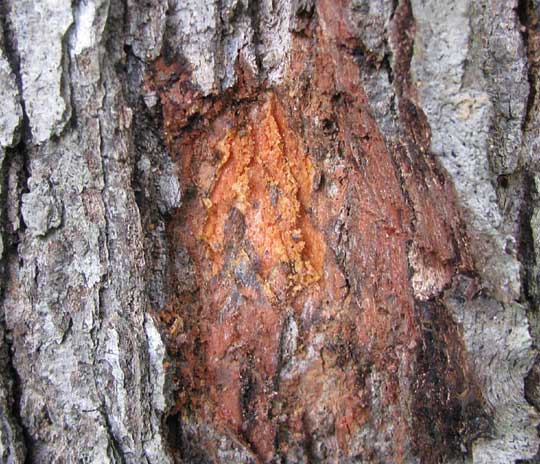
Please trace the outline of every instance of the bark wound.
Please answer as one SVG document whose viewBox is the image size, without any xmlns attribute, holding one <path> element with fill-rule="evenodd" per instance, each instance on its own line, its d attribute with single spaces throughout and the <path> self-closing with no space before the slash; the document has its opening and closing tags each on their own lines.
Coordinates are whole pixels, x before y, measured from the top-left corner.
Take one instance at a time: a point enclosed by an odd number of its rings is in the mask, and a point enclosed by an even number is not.
<svg viewBox="0 0 540 464">
<path fill-rule="evenodd" d="M 291 291 L 295 292 L 320 279 L 324 255 L 324 243 L 320 233 L 316 231 L 306 213 L 309 207 L 312 187 L 313 165 L 300 148 L 296 137 L 287 126 L 281 109 L 277 107 L 274 96 L 270 96 L 268 102 L 262 106 L 262 116 L 252 115 L 253 122 L 239 130 L 232 128 L 218 144 L 220 159 L 216 173 L 211 164 L 204 165 L 199 174 L 198 186 L 204 193 L 207 189 L 207 184 L 215 178 L 208 197 L 202 198 L 208 212 L 202 230 L 202 237 L 209 246 L 208 262 L 212 264 L 212 274 L 217 274 L 223 267 L 225 241 L 224 229 L 233 207 L 245 217 L 247 240 L 252 245 L 258 273 L 264 283 L 266 292 L 270 298 Z M 284 289 L 278 282 L 288 282 Z M 283 269 L 289 270 L 283 275 Z"/>
<path fill-rule="evenodd" d="M 264 463 L 280 455 L 286 462 L 362 459 L 368 462 L 407 462 L 414 454 L 426 462 L 437 462 L 443 455 L 460 453 L 460 444 L 467 442 L 473 422 L 483 414 L 483 400 L 468 367 L 460 330 L 442 303 L 442 291 L 451 288 L 455 275 L 472 270 L 452 189 L 427 152 L 429 133 L 424 117 L 415 119 L 409 99 L 399 106 L 404 130 L 401 143 L 384 143 L 362 88 L 354 51 L 357 47 L 340 2 L 320 1 L 317 5 L 317 18 L 294 41 L 287 77 L 282 85 L 270 90 L 238 65 L 239 83 L 219 97 L 204 97 L 191 83 L 190 74 L 180 62 L 158 60 L 147 84 L 161 96 L 168 145 L 179 166 L 179 179 L 184 190 L 183 204 L 167 226 L 172 253 L 171 282 L 176 291 L 162 317 L 168 327 L 168 346 L 177 362 L 179 420 L 209 426 L 250 450 Z M 207 436 L 198 441 L 208 459 L 218 460 L 220 444 Z M 401 86 L 407 79 L 396 76 Z"/>
</svg>

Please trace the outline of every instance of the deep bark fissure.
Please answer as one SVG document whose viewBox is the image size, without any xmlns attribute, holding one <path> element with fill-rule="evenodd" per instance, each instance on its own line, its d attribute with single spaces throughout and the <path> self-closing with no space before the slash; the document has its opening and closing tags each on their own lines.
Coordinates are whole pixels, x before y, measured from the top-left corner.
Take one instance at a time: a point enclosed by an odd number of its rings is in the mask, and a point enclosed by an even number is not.
<svg viewBox="0 0 540 464">
<path fill-rule="evenodd" d="M 517 13 L 521 26 L 523 41 L 528 57 L 528 71 L 529 93 L 527 101 L 527 107 L 525 116 L 522 127 L 525 132 L 531 121 L 531 114 L 537 104 L 539 60 L 537 44 L 535 43 L 535 49 L 532 49 L 531 38 L 536 42 L 539 36 L 538 25 L 539 19 L 535 12 L 532 0 L 518 0 Z"/>
<path fill-rule="evenodd" d="M 29 135 L 28 119 L 24 111 L 21 132 L 21 139 L 17 146 L 7 149 L 0 173 L 2 184 L 0 201 L 3 206 L 0 211 L 2 228 L 3 252 L 0 258 L 0 276 L 2 284 L 0 286 L 0 302 L 4 299 L 5 284 L 9 277 L 9 267 L 19 261 L 18 250 L 20 237 L 26 228 L 20 214 L 20 205 L 19 201 L 20 195 L 28 188 L 20 187 L 25 185 L 29 175 L 26 169 L 25 154 L 27 149 L 25 140 Z M 0 345 L 4 345 L 7 357 L 6 364 L 1 367 L 6 375 L 6 380 L 11 383 L 11 388 L 7 392 L 13 396 L 10 400 L 11 413 L 16 421 L 16 426 L 20 431 L 20 436 L 13 437 L 14 444 L 20 438 L 22 442 L 25 464 L 31 463 L 34 441 L 25 424 L 21 413 L 22 381 L 15 366 L 13 357 L 15 348 L 11 339 L 11 333 L 5 323 L 5 313 L 1 312 L 0 316 L 1 334 Z M 8 217 L 8 205 L 16 205 L 18 218 L 20 223 L 17 230 L 12 230 L 11 224 Z M 11 185 L 9 180 L 15 180 L 17 185 Z M 13 176 L 12 169 L 16 171 Z M 13 198 L 14 193 L 18 198 Z"/>
<path fill-rule="evenodd" d="M 524 170 L 515 174 L 521 179 L 522 201 L 519 218 L 520 222 L 519 249 L 520 259 L 523 263 L 522 274 L 522 296 L 528 307 L 528 315 L 531 325 L 531 331 L 536 351 L 539 347 L 538 332 L 539 309 L 540 303 L 538 273 L 538 251 L 535 246 L 533 227 L 534 215 L 538 208 L 538 186 L 535 181 L 537 165 L 525 162 Z M 537 130 L 537 117 L 535 113 L 538 109 L 538 97 L 540 52 L 539 43 L 540 38 L 539 25 L 539 18 L 532 0 L 519 0 L 517 8 L 525 48 L 528 60 L 528 70 L 527 74 L 529 86 L 526 112 L 523 122 L 522 128 L 525 133 Z M 540 412 L 540 403 L 538 393 L 540 378 L 539 374 L 540 358 L 537 352 L 535 361 L 525 380 L 525 399 Z M 535 462 L 540 459 L 540 447 L 534 459 L 522 462 Z M 529 148 L 525 146 L 525 151 Z"/>
<path fill-rule="evenodd" d="M 6 148 L 3 159 L 0 165 L 0 181 L 2 185 L 0 189 L 0 203 L 2 207 L 0 211 L 1 237 L 3 250 L 0 259 L 0 302 L 4 299 L 5 284 L 8 280 L 9 266 L 14 260 L 19 260 L 17 250 L 20 234 L 24 233 L 25 226 L 20 213 L 20 195 L 27 190 L 26 183 L 29 176 L 26 164 L 27 141 L 31 136 L 28 116 L 26 110 L 24 99 L 20 98 L 19 102 L 22 109 L 22 118 L 16 130 L 19 141 L 16 146 Z M 19 439 L 22 444 L 22 456 L 26 463 L 30 463 L 33 449 L 33 440 L 28 430 L 25 426 L 21 411 L 20 402 L 22 395 L 22 381 L 15 367 L 13 357 L 14 348 L 9 330 L 5 322 L 5 315 L 3 311 L 0 315 L 1 334 L 0 345 L 5 352 L 7 358 L 1 367 L 4 371 L 7 394 L 13 397 L 7 399 L 11 414 L 15 421 L 15 436 L 11 437 L 12 445 L 16 446 Z M 4 51 L 14 76 L 19 95 L 22 95 L 22 83 L 20 73 L 20 58 L 17 52 L 9 22 L 7 1 L 0 4 L 0 46 Z M 10 221 L 8 211 L 9 205 L 17 209 L 16 215 L 19 221 L 19 227 L 15 231 Z M 17 459 L 15 450 L 11 450 L 14 454 L 13 459 Z M 12 180 L 16 180 L 16 185 L 10 185 Z M 18 198 L 13 198 L 14 193 Z"/>
</svg>

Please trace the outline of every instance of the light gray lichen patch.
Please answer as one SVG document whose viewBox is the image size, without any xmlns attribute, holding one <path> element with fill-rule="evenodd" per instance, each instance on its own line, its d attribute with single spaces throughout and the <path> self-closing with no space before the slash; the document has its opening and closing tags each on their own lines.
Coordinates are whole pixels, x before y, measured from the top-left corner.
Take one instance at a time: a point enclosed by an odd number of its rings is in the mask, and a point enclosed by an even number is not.
<svg viewBox="0 0 540 464">
<path fill-rule="evenodd" d="M 164 394 L 165 390 L 165 372 L 163 364 L 165 357 L 165 347 L 163 342 L 154 322 L 150 316 L 146 314 L 144 326 L 147 340 L 151 374 L 152 380 L 152 398 L 155 409 L 160 412 L 165 412 L 167 405 L 166 398 Z"/>
<path fill-rule="evenodd" d="M 58 200 L 55 198 L 50 186 L 46 180 L 35 180 L 31 178 L 29 182 L 30 192 L 22 196 L 22 205 L 21 209 L 23 220 L 31 234 L 35 237 L 44 237 L 50 230 L 58 228 L 61 224 L 62 218 L 62 207 Z"/>
<path fill-rule="evenodd" d="M 19 94 L 13 73 L 9 63 L 3 51 L 0 39 L 0 100 L 2 103 L 2 111 L 0 111 L 0 147 L 6 147 L 13 146 L 17 141 L 17 130 L 21 124 L 22 114 L 22 110 L 19 99 Z"/>
<path fill-rule="evenodd" d="M 74 53 L 78 55 L 100 43 L 105 28 L 107 17 L 107 11 L 111 3 L 107 0 L 97 0 L 90 2 L 80 2 L 78 8 L 74 10 L 75 20 L 74 41 L 71 48 Z"/>
<path fill-rule="evenodd" d="M 534 359 L 525 308 L 518 304 L 503 305 L 493 300 L 479 298 L 464 304 L 455 300 L 448 300 L 449 307 L 463 329 L 464 341 L 476 376 L 482 385 L 482 389 L 494 415 L 495 436 L 476 441 L 473 445 L 473 463 L 485 464 L 514 462 L 518 458 L 531 458 L 536 452 L 540 443 L 536 430 L 539 419 L 538 413 L 524 399 L 524 378 L 530 369 Z"/>
<path fill-rule="evenodd" d="M 453 178 L 461 199 L 473 214 L 474 224 L 479 230 L 496 229 L 501 221 L 487 155 L 491 121 L 493 116 L 493 105 L 487 93 L 487 83 L 479 80 L 464 87 L 463 82 L 471 32 L 468 16 L 471 0 L 453 0 L 446 2 L 412 0 L 412 4 L 416 25 L 415 49 L 411 65 L 412 76 L 418 89 L 420 104 L 428 119 L 432 133 L 432 149 Z"/>
<path fill-rule="evenodd" d="M 216 89 L 215 60 L 216 32 L 216 21 L 218 13 L 216 2 L 201 2 L 197 0 L 174 0 L 169 11 L 169 22 L 168 26 L 174 36 L 170 38 L 173 50 L 180 50 L 191 65 L 194 80 L 202 90 L 203 94 L 207 95 Z"/>
<path fill-rule="evenodd" d="M 161 200 L 158 204 L 162 213 L 166 213 L 179 206 L 180 206 L 181 196 L 180 184 L 177 177 L 173 174 L 167 173 L 159 178 L 159 189 L 161 196 Z"/>
<path fill-rule="evenodd" d="M 525 115 L 528 90 L 525 56 L 516 13 L 517 2 L 503 0 L 481 1 L 461 0 L 411 0 L 416 26 L 414 53 L 411 65 L 412 78 L 418 90 L 418 103 L 426 115 L 431 129 L 431 148 L 451 177 L 461 203 L 470 235 L 475 240 L 473 249 L 476 265 L 489 298 L 449 303 L 463 328 L 466 347 L 489 403 L 493 406 L 495 431 L 493 436 L 473 443 L 473 462 L 478 463 L 504 463 L 519 459 L 529 459 L 537 452 L 539 441 L 535 426 L 538 421 L 537 412 L 524 400 L 524 378 L 532 365 L 534 355 L 525 308 L 517 303 L 521 296 L 521 265 L 516 256 L 514 231 L 501 210 L 496 188 L 498 176 L 514 172 L 520 164 L 521 128 Z"/>
<path fill-rule="evenodd" d="M 219 23 L 218 48 L 217 56 L 220 57 L 221 64 L 218 68 L 217 77 L 219 79 L 221 91 L 232 87 L 237 81 L 236 69 L 240 56 L 244 63 L 249 65 L 253 74 L 257 74 L 258 68 L 256 63 L 254 41 L 253 19 L 249 11 L 254 9 L 249 0 L 224 0 L 221 5 L 220 19 Z"/>
<path fill-rule="evenodd" d="M 262 55 L 262 66 L 271 84 L 278 84 L 284 75 L 284 71 L 289 59 L 289 51 L 291 47 L 292 39 L 290 32 L 291 20 L 293 13 L 291 6 L 291 2 L 275 2 L 267 0 L 260 2 L 261 32 L 261 48 L 265 51 Z"/>
<path fill-rule="evenodd" d="M 197 0 L 173 0 L 170 5 L 167 26 L 167 40 L 170 51 L 184 57 L 188 61 L 194 81 L 205 96 L 234 86 L 237 78 L 236 71 L 239 61 L 250 68 L 253 73 L 267 79 L 270 84 L 280 83 L 288 62 L 292 38 L 290 31 L 294 13 L 291 2 L 276 2 L 269 0 L 230 0 L 201 2 Z"/>
<path fill-rule="evenodd" d="M 63 129 L 71 114 L 65 59 L 64 38 L 73 21 L 71 0 L 58 0 L 45 2 L 30 0 L 8 0 L 17 50 L 19 56 L 23 95 L 32 133 L 33 139 L 36 143 L 42 143 L 54 135 L 59 135 Z"/>
<path fill-rule="evenodd" d="M 465 218 L 471 233 L 485 243 L 476 254 L 489 290 L 500 300 L 508 302 L 519 299 L 521 283 L 517 258 L 506 250 L 508 235 L 499 206 L 496 190 L 497 175 L 516 164 L 519 157 L 515 142 L 521 140 L 519 133 L 525 107 L 522 95 L 527 88 L 521 41 L 517 28 L 515 12 L 507 2 L 490 2 L 485 15 L 476 15 L 486 23 L 491 19 L 495 22 L 500 14 L 510 32 L 503 34 L 494 32 L 503 26 L 496 26 L 491 33 L 487 31 L 481 35 L 488 38 L 487 43 L 477 41 L 478 30 L 488 25 L 472 23 L 471 9 L 479 6 L 468 0 L 452 0 L 445 2 L 412 0 L 412 6 L 416 24 L 414 51 L 411 66 L 412 78 L 418 90 L 419 105 L 427 116 L 431 129 L 431 148 L 451 177 L 465 211 Z M 486 63 L 495 62 L 493 46 L 489 42 L 495 38 L 499 52 L 506 58 L 502 63 L 513 81 L 498 79 L 499 71 L 482 72 Z M 499 127 L 504 127 L 508 140 L 496 150 L 494 132 Z M 511 106 L 507 106 L 508 99 L 505 94 L 517 95 Z M 502 107 L 514 115 L 512 121 L 503 115 Z M 517 55 L 517 62 L 510 66 L 509 61 L 515 61 Z"/>
<path fill-rule="evenodd" d="M 127 0 L 128 29 L 129 35 L 127 41 L 131 46 L 135 55 L 140 59 L 150 61 L 156 59 L 161 53 L 166 22 L 166 15 L 168 8 L 168 3 L 161 0 L 148 0 L 142 3 L 138 0 Z"/>
</svg>

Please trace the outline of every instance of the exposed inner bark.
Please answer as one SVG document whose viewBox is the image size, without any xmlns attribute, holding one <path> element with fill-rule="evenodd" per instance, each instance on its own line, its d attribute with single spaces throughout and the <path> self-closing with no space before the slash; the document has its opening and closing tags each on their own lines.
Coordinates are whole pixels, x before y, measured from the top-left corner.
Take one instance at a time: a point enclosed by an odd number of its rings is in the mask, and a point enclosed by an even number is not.
<svg viewBox="0 0 540 464">
<path fill-rule="evenodd" d="M 313 460 L 333 458 L 407 462 L 414 454 L 426 462 L 436 462 L 444 456 L 459 454 L 472 436 L 486 432 L 484 400 L 468 366 L 460 331 L 441 301 L 442 290 L 451 289 L 454 275 L 473 271 L 452 190 L 428 153 L 429 132 L 423 116 L 410 100 L 405 74 L 410 54 L 404 53 L 397 70 L 401 88 L 399 105 L 404 130 L 401 144 L 385 143 L 363 92 L 356 62 L 357 46 L 337 3 L 322 0 L 317 6 L 318 18 L 295 39 L 286 84 L 272 89 L 252 77 L 248 67 L 238 63 L 239 84 L 219 98 L 204 98 L 190 82 L 190 71 L 174 57 L 158 60 L 148 84 L 161 97 L 167 141 L 181 168 L 178 176 L 184 191 L 183 204 L 167 226 L 175 266 L 170 276 L 176 294 L 162 314 L 168 328 L 169 348 L 177 359 L 179 422 L 207 424 L 249 448 L 264 463 L 279 455 L 294 462 L 299 453 Z M 198 444 L 194 437 L 191 444 L 210 459 L 220 445 L 206 438 Z M 401 12 L 405 28 L 408 11 Z"/>
</svg>

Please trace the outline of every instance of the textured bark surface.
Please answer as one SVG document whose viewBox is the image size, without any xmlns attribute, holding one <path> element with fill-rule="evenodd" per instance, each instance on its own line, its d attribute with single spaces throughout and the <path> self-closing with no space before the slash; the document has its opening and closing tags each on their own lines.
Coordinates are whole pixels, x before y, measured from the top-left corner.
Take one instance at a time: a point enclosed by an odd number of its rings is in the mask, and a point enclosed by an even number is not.
<svg viewBox="0 0 540 464">
<path fill-rule="evenodd" d="M 539 116 L 540 4 L 535 0 L 220 0 L 79 0 L 6 0 L 0 3 L 0 158 L 2 306 L 0 328 L 0 462 L 37 462 L 155 463 L 312 463 L 486 463 L 537 462 L 539 445 L 540 373 L 537 346 L 540 336 L 540 237 Z"/>
</svg>

